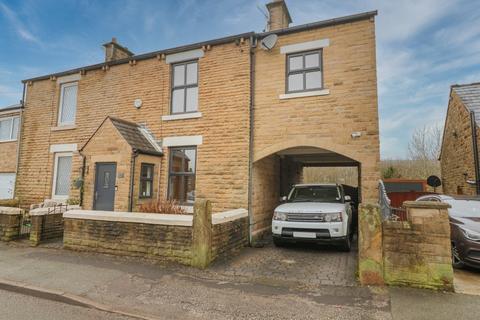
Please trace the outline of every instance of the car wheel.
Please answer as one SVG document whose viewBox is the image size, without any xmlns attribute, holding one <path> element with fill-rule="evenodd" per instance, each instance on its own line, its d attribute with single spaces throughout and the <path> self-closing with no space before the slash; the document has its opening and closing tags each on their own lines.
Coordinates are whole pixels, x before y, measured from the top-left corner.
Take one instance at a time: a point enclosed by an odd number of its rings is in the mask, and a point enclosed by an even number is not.
<svg viewBox="0 0 480 320">
<path fill-rule="evenodd" d="M 273 238 L 273 242 L 275 246 L 280 247 L 281 247 L 285 244 L 284 243 L 281 239 Z"/>
<path fill-rule="evenodd" d="M 459 253 L 454 243 L 452 243 L 451 251 L 452 253 L 452 266 L 455 268 L 460 269 L 464 267 L 464 263 L 461 261 Z"/>
<path fill-rule="evenodd" d="M 349 235 L 347 235 L 345 241 L 344 239 L 344 243 L 342 245 L 342 250 L 346 252 L 349 252 L 351 249 L 351 239 Z"/>
</svg>

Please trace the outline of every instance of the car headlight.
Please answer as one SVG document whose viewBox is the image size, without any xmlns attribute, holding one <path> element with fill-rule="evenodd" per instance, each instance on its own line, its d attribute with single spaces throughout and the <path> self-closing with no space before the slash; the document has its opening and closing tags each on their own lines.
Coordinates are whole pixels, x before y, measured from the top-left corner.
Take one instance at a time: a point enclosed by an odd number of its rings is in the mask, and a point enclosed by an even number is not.
<svg viewBox="0 0 480 320">
<path fill-rule="evenodd" d="M 466 238 L 473 241 L 480 241 L 480 233 L 464 228 L 461 228 L 461 229 L 464 233 Z"/>
<path fill-rule="evenodd" d="M 341 222 L 343 220 L 342 215 L 343 214 L 339 212 L 337 213 L 326 213 L 324 217 L 324 221 L 327 222 Z"/>
<path fill-rule="evenodd" d="M 275 211 L 274 214 L 273 219 L 275 220 L 286 221 L 287 219 L 287 214 L 282 212 L 279 212 Z"/>
</svg>

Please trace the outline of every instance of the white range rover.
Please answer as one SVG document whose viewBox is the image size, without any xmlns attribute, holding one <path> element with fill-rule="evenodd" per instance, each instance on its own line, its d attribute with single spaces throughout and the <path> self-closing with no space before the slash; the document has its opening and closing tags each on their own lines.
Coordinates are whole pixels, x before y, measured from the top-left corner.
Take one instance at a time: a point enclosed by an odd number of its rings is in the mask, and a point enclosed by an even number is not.
<svg viewBox="0 0 480 320">
<path fill-rule="evenodd" d="M 345 195 L 342 185 L 335 184 L 300 184 L 294 186 L 287 197 L 282 198 L 285 203 L 277 207 L 274 212 L 272 224 L 272 228 L 273 238 L 275 245 L 281 245 L 285 242 L 289 242 L 308 241 L 320 243 L 329 243 L 340 245 L 344 251 L 350 251 L 353 227 L 352 224 L 352 208 L 350 202 L 350 196 Z"/>
</svg>

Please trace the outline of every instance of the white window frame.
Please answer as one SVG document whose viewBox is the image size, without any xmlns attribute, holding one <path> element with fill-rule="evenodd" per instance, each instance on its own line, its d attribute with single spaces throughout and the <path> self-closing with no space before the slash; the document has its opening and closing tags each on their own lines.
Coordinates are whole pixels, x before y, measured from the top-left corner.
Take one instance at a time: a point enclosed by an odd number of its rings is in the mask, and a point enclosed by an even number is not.
<svg viewBox="0 0 480 320">
<path fill-rule="evenodd" d="M 58 152 L 60 153 L 55 153 L 54 160 L 54 173 L 53 177 L 52 190 L 51 195 L 52 193 L 52 199 L 61 200 L 67 200 L 69 197 L 69 195 L 58 195 L 58 196 L 55 194 L 56 190 L 57 175 L 58 163 L 58 158 L 60 157 L 64 157 L 68 156 L 72 157 L 72 165 L 73 163 L 73 153 L 71 152 Z"/>
<path fill-rule="evenodd" d="M 77 108 L 77 101 L 75 103 L 75 116 L 73 121 L 65 122 L 61 122 L 63 111 L 63 107 L 64 89 L 67 87 L 77 86 L 77 93 L 76 100 L 79 100 L 78 99 L 78 80 L 73 82 L 60 83 L 60 96 L 58 112 L 58 116 L 57 125 L 60 126 L 70 126 L 75 124 Z"/>
<path fill-rule="evenodd" d="M 17 141 L 18 139 L 18 131 L 17 132 L 17 138 L 13 139 L 14 128 L 13 123 L 16 118 L 18 118 L 19 120 L 19 125 L 16 130 L 19 130 L 20 125 L 20 117 L 18 116 L 10 116 L 12 117 L 8 117 L 0 118 L 0 122 L 6 121 L 10 120 L 11 124 L 10 133 L 10 137 L 9 139 L 1 140 L 0 138 L 0 142 L 8 142 Z"/>
</svg>

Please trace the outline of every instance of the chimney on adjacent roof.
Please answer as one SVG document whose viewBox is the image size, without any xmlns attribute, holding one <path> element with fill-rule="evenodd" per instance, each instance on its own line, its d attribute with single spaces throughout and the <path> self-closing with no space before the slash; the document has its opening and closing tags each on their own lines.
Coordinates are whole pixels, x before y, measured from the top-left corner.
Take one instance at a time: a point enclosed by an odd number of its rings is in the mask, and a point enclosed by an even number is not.
<svg viewBox="0 0 480 320">
<path fill-rule="evenodd" d="M 269 18 L 267 26 L 267 31 L 272 31 L 287 28 L 292 21 L 289 11 L 286 4 L 284 0 L 274 0 L 266 5 L 269 14 Z"/>
<path fill-rule="evenodd" d="M 113 61 L 121 59 L 130 57 L 134 55 L 131 51 L 128 50 L 128 48 L 124 47 L 117 43 L 117 41 L 115 37 L 113 37 L 111 41 L 102 45 L 105 47 L 105 62 Z"/>
</svg>

